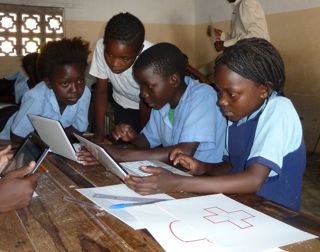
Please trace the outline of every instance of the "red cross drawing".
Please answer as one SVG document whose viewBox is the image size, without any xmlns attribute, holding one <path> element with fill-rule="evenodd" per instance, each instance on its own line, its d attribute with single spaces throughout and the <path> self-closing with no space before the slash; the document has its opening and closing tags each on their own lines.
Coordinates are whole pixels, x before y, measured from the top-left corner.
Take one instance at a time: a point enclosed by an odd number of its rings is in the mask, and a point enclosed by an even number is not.
<svg viewBox="0 0 320 252">
<path fill-rule="evenodd" d="M 215 224 L 220 224 L 218 223 L 228 222 L 240 228 L 241 229 L 249 228 L 253 226 L 253 225 L 246 221 L 249 219 L 255 217 L 255 216 L 243 210 L 239 210 L 231 211 L 229 212 L 225 210 L 218 207 L 211 207 L 209 208 L 205 208 L 204 210 L 212 214 L 202 217 Z"/>
<path fill-rule="evenodd" d="M 246 220 L 250 219 L 255 217 L 255 216 L 243 210 L 227 211 L 221 208 L 217 207 L 210 207 L 202 209 L 211 214 L 200 217 L 214 224 L 229 223 L 240 229 L 244 229 L 249 228 L 254 226 Z M 183 221 L 179 220 L 173 220 L 169 225 L 169 229 L 172 234 L 179 240 L 183 242 L 193 242 L 206 241 L 210 243 L 213 243 L 209 238 L 205 237 L 198 237 L 192 236 L 186 237 L 186 235 L 183 231 Z"/>
</svg>

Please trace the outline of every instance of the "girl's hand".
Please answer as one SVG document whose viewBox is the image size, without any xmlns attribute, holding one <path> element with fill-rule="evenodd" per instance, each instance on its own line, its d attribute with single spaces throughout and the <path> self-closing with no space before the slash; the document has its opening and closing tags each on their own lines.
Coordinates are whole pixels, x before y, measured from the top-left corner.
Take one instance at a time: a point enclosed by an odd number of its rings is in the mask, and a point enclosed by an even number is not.
<svg viewBox="0 0 320 252">
<path fill-rule="evenodd" d="M 170 154 L 170 160 L 172 161 L 174 166 L 178 165 L 179 164 L 186 169 L 190 171 L 187 173 L 194 175 L 201 175 L 205 173 L 207 171 L 206 170 L 202 165 L 202 163 L 192 157 L 186 155 L 182 153 L 182 151 L 178 149 L 174 149 Z"/>
<path fill-rule="evenodd" d="M 143 166 L 139 168 L 145 172 L 150 174 L 150 176 L 146 176 L 142 177 L 139 176 L 129 175 L 124 178 L 124 182 L 132 189 L 138 193 L 142 195 L 154 194 L 158 193 L 171 192 L 175 192 L 175 185 L 177 182 L 177 177 L 179 176 L 172 173 L 159 167 L 147 166 Z"/>
<path fill-rule="evenodd" d="M 131 125 L 125 124 L 118 124 L 117 126 L 116 124 L 114 131 L 113 129 L 112 135 L 113 137 L 116 141 L 120 139 L 121 140 L 125 142 L 129 142 L 133 140 L 136 137 L 137 133 L 132 127 Z"/>
<path fill-rule="evenodd" d="M 76 154 L 77 155 L 77 159 L 81 164 L 86 166 L 95 165 L 99 165 L 99 163 L 94 157 L 86 148 L 82 147 L 81 148 Z"/>
</svg>

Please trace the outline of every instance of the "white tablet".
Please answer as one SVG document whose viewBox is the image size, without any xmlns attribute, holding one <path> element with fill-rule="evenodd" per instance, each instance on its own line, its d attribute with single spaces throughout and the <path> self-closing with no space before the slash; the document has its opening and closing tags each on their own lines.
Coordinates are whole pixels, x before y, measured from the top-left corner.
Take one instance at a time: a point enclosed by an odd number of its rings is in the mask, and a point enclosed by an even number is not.
<svg viewBox="0 0 320 252">
<path fill-rule="evenodd" d="M 85 146 L 90 153 L 95 157 L 100 164 L 120 178 L 122 181 L 124 178 L 128 173 L 105 149 L 98 145 L 74 133 L 74 135 L 79 141 L 81 145 Z"/>
<path fill-rule="evenodd" d="M 54 153 L 65 157 L 77 162 L 76 151 L 74 147 L 69 140 L 60 122 L 56 120 L 51 119 L 36 115 L 28 114 L 29 117 L 34 127 L 42 140 L 50 147 L 50 151 L 54 152 Z"/>
<path fill-rule="evenodd" d="M 107 169 L 114 173 L 116 175 L 122 180 L 128 174 L 139 176 L 147 176 L 151 175 L 140 170 L 140 166 L 151 166 L 160 167 L 176 174 L 184 176 L 191 176 L 191 175 L 174 167 L 160 161 L 156 160 L 147 160 L 128 162 L 118 163 L 107 150 L 96 144 L 74 133 L 75 137 L 79 140 L 80 144 L 86 147 L 91 154 Z"/>
</svg>

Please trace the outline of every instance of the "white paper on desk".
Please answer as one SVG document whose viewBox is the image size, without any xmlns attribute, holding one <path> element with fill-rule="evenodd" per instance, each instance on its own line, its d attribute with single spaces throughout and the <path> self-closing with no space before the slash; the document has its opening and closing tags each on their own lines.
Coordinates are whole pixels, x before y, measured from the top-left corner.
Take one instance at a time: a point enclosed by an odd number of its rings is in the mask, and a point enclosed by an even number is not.
<svg viewBox="0 0 320 252">
<path fill-rule="evenodd" d="M 175 199 L 167 194 L 155 194 L 151 195 L 143 196 L 135 192 L 129 188 L 124 184 L 119 184 L 117 185 L 108 186 L 102 187 L 89 188 L 81 189 L 77 189 L 79 192 L 99 206 L 109 213 L 113 215 L 130 226 L 134 229 L 143 229 L 150 220 L 160 219 L 166 214 L 153 204 L 137 206 L 128 207 L 120 209 L 110 209 L 110 205 L 121 203 L 130 203 L 130 201 L 117 200 L 98 198 L 94 198 L 93 196 L 95 193 L 112 195 L 119 196 L 139 197 L 144 198 L 171 199 Z"/>
<path fill-rule="evenodd" d="M 240 251 L 247 252 L 260 251 L 310 239 L 317 237 L 292 227 L 257 211 L 225 196 L 221 194 L 215 195 L 203 196 L 155 203 L 158 207 L 175 217 L 175 219 L 168 221 L 161 226 L 156 226 L 151 223 L 147 228 L 154 237 L 163 246 L 171 240 L 179 240 L 184 241 L 189 247 L 193 243 L 198 243 L 198 240 L 206 240 L 219 245 L 231 251 Z M 203 233 L 201 237 L 197 236 L 193 237 L 192 233 L 187 233 L 185 227 L 190 227 Z"/>
<path fill-rule="evenodd" d="M 174 233 L 169 224 L 176 222 L 176 218 L 167 214 L 163 214 L 161 220 L 155 219 L 150 223 L 147 228 L 149 232 L 157 241 L 161 245 L 165 251 L 170 252 L 182 251 L 187 252 L 192 252 L 196 251 L 207 252 L 217 251 L 222 252 L 229 252 L 226 249 L 221 247 L 218 243 L 209 241 L 205 238 L 205 234 L 200 230 L 193 227 L 187 224 L 182 227 L 178 232 L 176 229 Z M 183 211 L 182 207 L 179 211 Z"/>
</svg>

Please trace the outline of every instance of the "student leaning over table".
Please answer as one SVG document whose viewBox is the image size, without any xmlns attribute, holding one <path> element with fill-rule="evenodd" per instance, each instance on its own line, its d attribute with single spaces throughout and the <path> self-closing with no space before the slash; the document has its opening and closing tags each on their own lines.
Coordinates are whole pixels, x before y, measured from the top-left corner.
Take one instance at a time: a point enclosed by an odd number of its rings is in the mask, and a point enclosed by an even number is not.
<svg viewBox="0 0 320 252">
<path fill-rule="evenodd" d="M 69 136 L 73 132 L 84 132 L 88 126 L 88 112 L 91 95 L 89 90 L 85 85 L 85 69 L 87 65 L 87 59 L 89 52 L 89 44 L 79 38 L 72 39 L 63 39 L 59 41 L 51 41 L 44 45 L 39 56 L 37 63 L 40 77 L 43 81 L 24 94 L 19 110 L 13 115 L 9 119 L 5 127 L 0 134 L 0 139 L 20 141 L 30 133 L 35 131 L 28 117 L 28 113 L 42 116 L 60 121 Z"/>
<path fill-rule="evenodd" d="M 127 161 L 153 159 L 168 161 L 168 155 L 171 150 L 176 147 L 180 147 L 187 153 L 202 161 L 209 162 L 221 162 L 223 153 L 226 121 L 217 105 L 217 95 L 214 89 L 210 86 L 206 84 L 202 84 L 185 75 L 187 63 L 186 59 L 180 50 L 174 45 L 167 43 L 159 43 L 142 52 L 133 67 L 134 76 L 140 87 L 140 95 L 146 104 L 152 108 L 150 119 L 139 135 L 133 128 L 133 127 L 127 124 L 116 125 L 113 135 L 114 139 L 130 142 L 136 147 L 132 149 L 122 149 L 117 146 L 108 146 L 107 149 L 118 161 Z M 90 157 L 85 156 L 86 152 L 80 152 L 78 158 L 85 164 L 90 164 Z"/>
<path fill-rule="evenodd" d="M 148 119 L 150 111 L 140 99 L 139 94 L 139 86 L 134 79 L 132 75 L 132 66 L 135 61 L 142 51 L 150 47 L 151 43 L 145 40 L 145 30 L 141 21 L 135 16 L 127 12 L 115 15 L 107 22 L 104 33 L 104 37 L 98 40 L 95 48 L 89 73 L 97 78 L 94 99 L 95 125 L 95 136 L 91 139 L 98 142 L 103 141 L 105 137 L 105 115 L 107 110 L 108 100 L 108 86 L 112 84 L 112 92 L 115 120 L 115 124 L 122 123 L 130 124 L 135 130 L 140 130 Z"/>
<path fill-rule="evenodd" d="M 219 104 L 223 112 L 228 119 L 228 127 L 223 162 L 219 164 L 206 163 L 193 158 L 181 148 L 170 151 L 170 159 L 175 165 L 179 164 L 189 170 L 196 177 L 186 177 L 173 174 L 160 168 L 142 167 L 143 171 L 152 174 L 148 177 L 139 177 L 130 175 L 125 178 L 126 184 L 140 194 L 180 191 L 199 193 L 256 193 L 265 198 L 295 210 L 299 210 L 303 174 L 306 162 L 306 154 L 301 123 L 298 114 L 289 99 L 278 95 L 283 89 L 285 80 L 284 65 L 281 56 L 271 43 L 263 39 L 253 38 L 238 41 L 234 46 L 228 48 L 216 59 L 216 63 L 214 76 L 219 95 Z"/>
<path fill-rule="evenodd" d="M 34 190 L 37 184 L 37 180 L 39 177 L 40 173 L 38 172 L 30 176 L 25 176 L 32 171 L 36 163 L 32 161 L 29 165 L 16 170 L 12 171 L 1 177 L 0 182 L 0 213 L 2 213 L 13 210 L 25 207 L 30 203 Z M 7 146 L 6 148 L 0 151 L 0 174 L 14 154 L 10 151 L 12 146 Z"/>
</svg>

